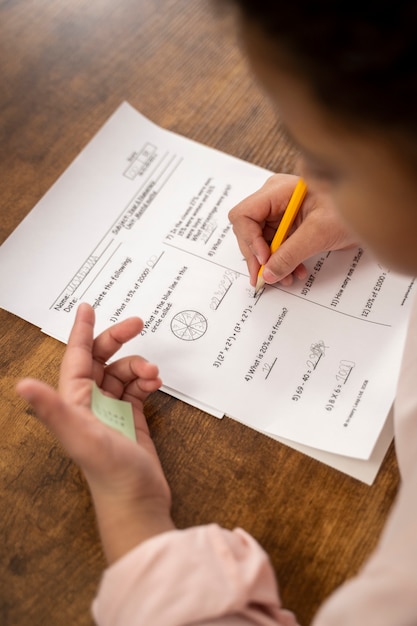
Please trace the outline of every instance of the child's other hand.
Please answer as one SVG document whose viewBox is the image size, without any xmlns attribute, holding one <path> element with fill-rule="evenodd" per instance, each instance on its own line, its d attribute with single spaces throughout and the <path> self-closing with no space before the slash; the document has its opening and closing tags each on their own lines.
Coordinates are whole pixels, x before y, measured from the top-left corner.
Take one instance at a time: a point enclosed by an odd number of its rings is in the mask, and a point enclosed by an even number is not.
<svg viewBox="0 0 417 626">
<path fill-rule="evenodd" d="M 293 283 L 293 276 L 303 280 L 307 275 L 303 261 L 313 255 L 323 251 L 343 249 L 355 245 L 354 237 L 343 223 L 327 196 L 314 194 L 309 191 L 297 216 L 289 236 L 272 256 L 270 252 L 270 243 L 280 222 L 298 179 L 295 175 L 277 174 L 269 178 L 259 190 L 242 201 L 230 211 L 229 217 L 241 251 L 247 262 L 251 284 L 255 285 L 260 266 L 265 265 L 263 276 L 266 283 L 272 284 L 280 281 L 285 287 Z"/>
<path fill-rule="evenodd" d="M 124 357 L 108 365 L 106 363 L 124 343 L 136 336 L 142 330 L 143 324 L 139 318 L 131 318 L 111 327 L 94 339 L 94 311 L 89 305 L 81 304 L 78 310 L 61 367 L 58 392 L 40 381 L 29 379 L 21 380 L 17 386 L 17 392 L 32 405 L 38 417 L 59 440 L 70 456 L 81 468 L 87 480 L 94 500 L 100 532 L 107 558 L 111 563 L 148 537 L 174 528 L 170 515 L 171 495 L 143 414 L 143 401 L 161 386 L 157 367 L 138 356 Z M 133 406 L 137 443 L 102 423 L 90 410 L 93 380 L 109 396 L 130 402 Z"/>
</svg>

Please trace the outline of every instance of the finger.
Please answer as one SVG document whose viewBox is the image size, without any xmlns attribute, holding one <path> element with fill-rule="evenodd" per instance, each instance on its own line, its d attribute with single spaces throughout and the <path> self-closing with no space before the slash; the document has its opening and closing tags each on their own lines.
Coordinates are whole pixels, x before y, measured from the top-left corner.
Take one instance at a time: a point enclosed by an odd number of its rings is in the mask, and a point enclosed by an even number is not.
<svg viewBox="0 0 417 626">
<path fill-rule="evenodd" d="M 266 182 L 263 187 L 243 200 L 230 210 L 229 215 L 229 219 L 233 226 L 234 231 L 239 241 L 243 242 L 249 246 L 253 246 L 257 237 L 263 238 L 265 226 L 271 226 L 271 237 L 272 237 L 288 204 L 290 198 L 298 179 L 297 177 L 293 176 L 283 178 L 274 176 Z"/>
<path fill-rule="evenodd" d="M 294 270 L 293 274 L 296 278 L 300 280 L 304 280 L 306 279 L 308 274 L 306 266 L 302 263 L 301 262 Z"/>
<path fill-rule="evenodd" d="M 132 382 L 138 383 L 138 389 L 145 389 L 140 386 L 141 381 L 159 381 L 159 385 L 155 385 L 155 389 L 160 386 L 161 382 L 158 376 L 158 367 L 142 357 L 134 355 L 122 358 L 112 363 L 105 368 L 104 373 L 104 377 L 100 387 L 106 392 L 119 399 L 128 385 Z M 154 385 L 151 385 L 153 391 Z"/>
<path fill-rule="evenodd" d="M 247 262 L 251 284 L 255 285 L 260 266 L 266 264 L 270 256 L 270 243 L 279 224 L 298 178 L 291 175 L 276 175 L 269 178 L 262 188 L 242 201 L 229 212 L 229 217 L 240 249 Z"/>
<path fill-rule="evenodd" d="M 263 224 L 253 220 L 244 216 L 237 215 L 235 219 L 232 215 L 233 230 L 236 237 L 239 248 L 247 264 L 251 284 L 255 286 L 259 269 L 262 264 L 266 262 L 270 255 L 270 251 L 269 246 L 264 237 L 262 229 Z"/>
<path fill-rule="evenodd" d="M 94 311 L 90 305 L 84 303 L 79 305 L 76 314 L 75 319 L 68 341 L 67 347 L 62 361 L 59 387 L 61 388 L 66 385 L 72 380 L 82 378 L 91 378 L 92 374 L 92 356 L 93 338 L 95 317 Z"/>
<path fill-rule="evenodd" d="M 259 272 L 259 270 L 261 266 L 255 256 L 250 257 L 252 258 L 247 259 L 247 265 L 249 273 L 250 280 L 250 284 L 254 287 L 255 287 L 257 280 Z"/>
<path fill-rule="evenodd" d="M 241 251 L 247 260 L 254 255 L 260 265 L 267 260 L 269 247 L 264 237 L 264 227 L 266 222 L 271 216 L 271 199 L 269 194 L 265 190 L 261 190 L 250 196 L 234 207 L 229 213 L 229 219 L 232 224 L 234 233 L 236 237 Z"/>
<path fill-rule="evenodd" d="M 16 386 L 17 393 L 29 403 L 33 408 L 37 417 L 59 440 L 70 455 L 75 461 L 82 453 L 84 437 L 82 436 L 82 432 L 85 421 L 78 415 L 74 411 L 70 411 L 68 407 L 57 392 L 51 387 L 40 381 L 32 379 L 22 379 Z"/>
<path fill-rule="evenodd" d="M 284 287 L 288 287 L 292 285 L 294 281 L 294 277 L 300 280 L 304 280 L 307 276 L 307 270 L 304 264 L 301 264 L 296 267 L 292 273 L 286 276 L 279 281 L 279 284 Z"/>
<path fill-rule="evenodd" d="M 137 317 L 131 317 L 107 329 L 97 336 L 94 342 L 93 349 L 92 351 L 94 360 L 104 363 L 119 350 L 121 346 L 139 334 L 143 328 L 143 323 L 141 319 Z"/>
<path fill-rule="evenodd" d="M 150 379 L 138 378 L 132 381 L 125 389 L 123 399 L 130 402 L 135 406 L 143 410 L 142 404 L 150 394 L 160 389 L 162 382 L 160 377 Z M 139 401 L 140 405 L 137 405 Z"/>
</svg>

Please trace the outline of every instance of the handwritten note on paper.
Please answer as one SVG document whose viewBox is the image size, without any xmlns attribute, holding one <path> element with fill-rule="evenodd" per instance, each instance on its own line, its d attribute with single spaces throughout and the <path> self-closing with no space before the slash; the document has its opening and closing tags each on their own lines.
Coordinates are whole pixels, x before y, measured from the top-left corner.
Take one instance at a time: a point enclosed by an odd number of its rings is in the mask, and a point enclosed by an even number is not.
<svg viewBox="0 0 417 626">
<path fill-rule="evenodd" d="M 197 404 L 231 416 L 257 430 L 327 452 L 362 459 L 369 459 L 393 402 L 414 281 L 378 265 L 366 249 L 325 252 L 306 261 L 308 278 L 289 287 L 267 287 L 254 299 L 247 272 L 228 219 L 228 210 L 263 184 L 271 172 L 166 131 L 151 123 L 127 104 L 120 107 L 0 250 L 0 305 L 66 342 L 78 304 L 85 300 L 95 308 L 98 332 L 130 315 L 139 315 L 145 323 L 141 334 L 121 350 L 121 354 L 137 352 L 158 364 L 165 388 Z"/>
<path fill-rule="evenodd" d="M 95 416 L 99 418 L 103 423 L 113 428 L 134 441 L 136 441 L 136 434 L 135 430 L 133 412 L 131 403 L 106 396 L 95 383 L 93 383 L 92 390 L 91 405 L 91 409 Z"/>
</svg>

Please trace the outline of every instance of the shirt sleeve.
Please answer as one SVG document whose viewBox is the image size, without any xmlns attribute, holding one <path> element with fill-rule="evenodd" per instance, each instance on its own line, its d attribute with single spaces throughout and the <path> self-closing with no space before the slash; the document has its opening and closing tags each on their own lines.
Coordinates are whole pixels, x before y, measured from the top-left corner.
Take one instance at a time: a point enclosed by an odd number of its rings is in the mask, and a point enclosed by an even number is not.
<svg viewBox="0 0 417 626">
<path fill-rule="evenodd" d="M 313 622 L 313 626 L 410 626 L 417 623 L 417 542 L 416 538 L 417 520 L 417 472 L 413 479 L 403 484 L 394 507 L 377 548 L 358 575 L 340 587 L 323 605 Z"/>
<path fill-rule="evenodd" d="M 229 531 L 214 524 L 167 532 L 149 539 L 124 556 L 105 571 L 92 608 L 94 618 L 98 626 L 184 626 L 188 624 L 227 626 L 298 626 L 293 614 L 281 608 L 275 577 L 267 555 L 253 538 L 241 529 Z"/>
</svg>

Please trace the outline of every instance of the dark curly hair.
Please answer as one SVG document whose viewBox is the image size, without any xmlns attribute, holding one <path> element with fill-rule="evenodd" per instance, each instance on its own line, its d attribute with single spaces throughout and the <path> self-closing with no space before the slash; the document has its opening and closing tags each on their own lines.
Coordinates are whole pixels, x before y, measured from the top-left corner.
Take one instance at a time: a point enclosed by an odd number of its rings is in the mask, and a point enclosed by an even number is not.
<svg viewBox="0 0 417 626">
<path fill-rule="evenodd" d="M 403 135 L 412 135 L 413 142 L 417 137 L 417 1 L 351 0 L 233 0 L 240 9 L 246 21 L 257 24 L 273 43 L 289 57 L 293 69 L 307 81 L 320 102 L 335 113 L 363 123 L 398 131 Z"/>
</svg>

